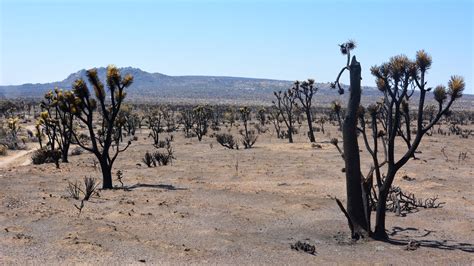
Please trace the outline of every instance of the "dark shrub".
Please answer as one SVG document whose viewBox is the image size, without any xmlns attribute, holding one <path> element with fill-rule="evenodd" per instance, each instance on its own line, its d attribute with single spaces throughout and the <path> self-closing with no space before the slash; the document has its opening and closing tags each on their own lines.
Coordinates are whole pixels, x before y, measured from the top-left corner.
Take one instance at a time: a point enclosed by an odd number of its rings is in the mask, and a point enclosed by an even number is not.
<svg viewBox="0 0 474 266">
<path fill-rule="evenodd" d="M 238 150 L 238 146 L 233 136 L 234 135 L 232 135 L 228 133 L 221 133 L 215 135 L 217 142 L 221 145 L 227 148 L 232 149 L 237 148 Z"/>
</svg>

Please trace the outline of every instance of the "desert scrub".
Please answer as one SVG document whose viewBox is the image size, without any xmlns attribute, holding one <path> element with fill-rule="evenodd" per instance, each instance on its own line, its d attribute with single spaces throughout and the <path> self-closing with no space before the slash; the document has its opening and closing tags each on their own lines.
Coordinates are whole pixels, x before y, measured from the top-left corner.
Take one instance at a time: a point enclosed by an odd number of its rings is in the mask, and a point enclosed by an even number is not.
<svg viewBox="0 0 474 266">
<path fill-rule="evenodd" d="M 147 151 L 142 159 L 142 162 L 149 167 L 156 166 L 156 161 L 153 155 Z"/>
<path fill-rule="evenodd" d="M 216 139 L 217 142 L 224 147 L 228 148 L 229 149 L 238 149 L 238 145 L 233 137 L 234 136 L 228 133 L 221 133 L 215 135 Z"/>
<path fill-rule="evenodd" d="M 59 167 L 59 160 L 61 156 L 61 152 L 58 150 L 52 150 L 54 151 L 49 150 L 42 148 L 44 149 L 39 149 L 34 152 L 31 157 L 32 161 L 33 164 L 37 165 L 47 163 L 53 163 L 53 161 L 56 165 L 58 169 Z"/>
<path fill-rule="evenodd" d="M 3 145 L 0 145 L 0 156 L 6 156 L 7 154 L 7 147 Z"/>
</svg>

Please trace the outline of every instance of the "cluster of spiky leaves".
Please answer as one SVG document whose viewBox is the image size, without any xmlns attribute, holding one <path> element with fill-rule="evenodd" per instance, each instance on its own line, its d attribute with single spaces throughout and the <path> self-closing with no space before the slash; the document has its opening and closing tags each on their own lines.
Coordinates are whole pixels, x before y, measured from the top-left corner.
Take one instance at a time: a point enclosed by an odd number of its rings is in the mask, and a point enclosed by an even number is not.
<svg viewBox="0 0 474 266">
<path fill-rule="evenodd" d="M 19 118 L 17 117 L 13 117 L 15 118 L 10 118 L 7 120 L 7 124 L 8 128 L 12 131 L 18 131 L 19 127 L 20 127 L 19 124 Z"/>
<path fill-rule="evenodd" d="M 77 79 L 72 86 L 74 95 L 78 98 L 75 100 L 76 106 L 82 109 L 86 108 L 94 111 L 97 107 L 97 99 L 101 104 L 105 104 L 106 98 L 107 97 L 104 85 L 100 80 L 96 68 L 87 71 L 86 75 L 90 84 L 91 84 L 95 94 L 96 99 L 90 98 L 90 92 L 86 82 L 82 79 Z M 126 96 L 124 89 L 130 86 L 133 82 L 133 77 L 129 74 L 122 78 L 119 70 L 116 66 L 110 65 L 107 68 L 107 72 L 106 79 L 107 87 L 111 95 L 110 96 L 112 104 L 108 109 L 114 108 L 122 102 Z"/>
<path fill-rule="evenodd" d="M 413 82 L 419 86 L 417 87 L 424 87 L 424 81 L 421 77 L 431 66 L 433 58 L 423 50 L 421 50 L 416 53 L 416 60 L 411 60 L 404 55 L 393 56 L 389 61 L 379 66 L 374 66 L 371 68 L 371 72 L 376 78 L 376 84 L 379 90 L 383 92 L 389 89 L 394 89 L 402 88 L 403 84 L 408 84 Z M 442 104 L 448 99 L 448 94 L 453 100 L 461 97 L 465 86 L 464 79 L 459 76 L 452 76 L 448 84 L 448 89 L 442 85 L 437 86 L 433 91 L 435 100 Z"/>
<path fill-rule="evenodd" d="M 206 117 L 210 116 L 211 111 L 209 106 L 205 105 L 198 105 L 193 109 L 193 113 L 197 116 L 202 117 Z"/>
<path fill-rule="evenodd" d="M 334 100 L 331 104 L 331 110 L 335 112 L 335 113 L 339 113 L 340 112 L 342 107 L 340 102 L 335 100 L 335 102 Z"/>
<path fill-rule="evenodd" d="M 251 113 L 249 108 L 246 106 L 241 108 L 240 107 L 239 112 L 240 112 L 242 121 L 249 121 L 250 119 L 250 113 Z"/>
<path fill-rule="evenodd" d="M 340 51 L 343 55 L 347 55 L 350 51 L 356 48 L 356 44 L 354 40 L 350 40 L 346 42 L 339 45 L 340 47 Z"/>
</svg>

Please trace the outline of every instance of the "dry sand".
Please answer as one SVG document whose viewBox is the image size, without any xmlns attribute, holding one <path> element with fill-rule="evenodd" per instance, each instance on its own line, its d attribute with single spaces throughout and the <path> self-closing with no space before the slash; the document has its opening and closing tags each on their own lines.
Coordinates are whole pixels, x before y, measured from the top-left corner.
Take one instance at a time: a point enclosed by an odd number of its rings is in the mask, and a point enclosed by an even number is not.
<svg viewBox="0 0 474 266">
<path fill-rule="evenodd" d="M 70 157 L 70 163 L 61 165 L 57 170 L 53 164 L 20 166 L 29 158 L 23 153 L 10 153 L 9 157 L 0 158 L 0 264 L 67 264 L 71 263 L 128 264 L 152 263 L 157 264 L 291 264 L 296 265 L 336 263 L 341 264 L 455 264 L 472 265 L 474 257 L 474 203 L 473 184 L 474 138 L 462 139 L 457 136 L 425 136 L 420 149 L 419 160 L 412 160 L 399 173 L 394 184 L 423 198 L 437 195 L 446 204 L 441 209 L 425 209 L 402 218 L 389 213 L 386 226 L 394 240 L 419 240 L 425 244 L 417 250 L 407 251 L 404 246 L 368 240 L 351 243 L 346 219 L 330 196 L 345 199 L 345 186 L 342 160 L 336 150 L 328 141 L 339 134 L 332 126 L 330 134 L 315 133 L 321 148 L 313 148 L 303 134 L 297 135 L 294 145 L 278 139 L 270 133 L 260 136 L 254 148 L 247 150 L 228 150 L 222 147 L 213 138 L 205 137 L 201 143 L 195 139 L 184 139 L 182 132 L 174 133 L 175 160 L 172 165 L 148 168 L 140 162 L 146 150 L 152 151 L 151 139 L 146 139 L 147 131 L 143 130 L 128 151 L 120 155 L 114 168 L 114 174 L 119 169 L 123 171 L 125 185 L 143 184 L 129 191 L 119 190 L 99 191 L 99 196 L 87 202 L 80 217 L 74 205 L 77 201 L 68 197 L 66 187 L 69 181 L 81 181 L 84 176 L 100 177 L 100 171 L 93 167 L 93 156 L 87 153 Z M 298 240 L 316 245 L 316 256 L 290 249 L 290 245 Z M 458 162 L 459 152 L 468 152 L 468 158 Z M 403 174 L 416 179 L 412 181 L 402 180 Z M 440 152 L 444 146 L 448 161 Z M 397 149 L 405 150 L 401 142 Z"/>
</svg>

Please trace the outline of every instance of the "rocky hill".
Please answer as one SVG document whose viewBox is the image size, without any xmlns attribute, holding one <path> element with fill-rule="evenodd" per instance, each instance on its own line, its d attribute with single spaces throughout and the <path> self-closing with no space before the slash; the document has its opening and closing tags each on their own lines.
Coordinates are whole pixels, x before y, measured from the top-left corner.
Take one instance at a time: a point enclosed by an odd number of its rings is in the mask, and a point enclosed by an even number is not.
<svg viewBox="0 0 474 266">
<path fill-rule="evenodd" d="M 133 101 L 144 102 L 162 102 L 197 103 L 201 102 L 229 104 L 240 104 L 244 103 L 251 104 L 271 104 L 274 91 L 284 90 L 292 86 L 293 81 L 266 79 L 219 76 L 171 76 L 159 73 L 149 73 L 138 68 L 126 67 L 121 69 L 122 74 L 130 74 L 134 76 L 134 83 L 128 91 L 128 98 Z M 70 75 L 62 81 L 40 84 L 27 84 L 11 86 L 0 86 L 0 98 L 40 98 L 49 90 L 57 88 L 69 89 L 75 80 L 79 78 L 86 79 L 86 71 L 84 69 Z M 329 83 L 317 83 L 319 91 L 315 101 L 319 104 L 326 105 L 336 99 L 344 101 L 348 95 L 339 96 L 336 90 L 330 89 Z M 363 87 L 363 104 L 375 101 L 382 96 L 379 91 L 372 87 Z M 461 100 L 463 106 L 467 105 L 470 109 L 474 109 L 474 96 L 468 95 Z M 101 80 L 105 80 L 106 68 L 102 67 L 97 69 Z"/>
</svg>

